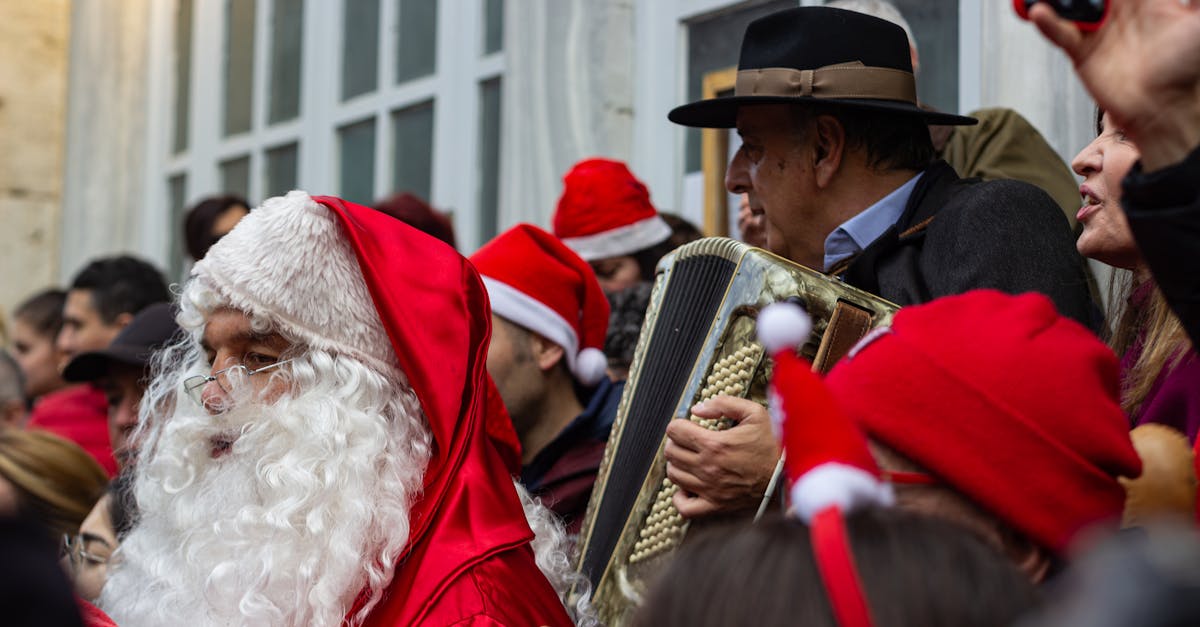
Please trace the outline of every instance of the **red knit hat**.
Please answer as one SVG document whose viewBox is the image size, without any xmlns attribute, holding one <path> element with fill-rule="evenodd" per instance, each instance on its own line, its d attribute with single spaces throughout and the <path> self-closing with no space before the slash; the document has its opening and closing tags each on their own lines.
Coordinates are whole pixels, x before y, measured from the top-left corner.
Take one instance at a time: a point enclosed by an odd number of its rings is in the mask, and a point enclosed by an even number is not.
<svg viewBox="0 0 1200 627">
<path fill-rule="evenodd" d="M 673 231 L 660 217 L 651 203 L 646 186 L 635 178 L 624 163 L 600 158 L 592 158 L 577 163 L 564 177 L 564 188 L 552 220 L 554 234 L 586 261 L 626 255 L 651 247 L 668 239 Z"/>
<path fill-rule="evenodd" d="M 610 306 L 589 264 L 552 235 L 533 225 L 519 224 L 498 236 L 478 250 L 470 259 L 482 276 L 490 298 L 492 313 L 545 337 L 564 349 L 568 366 L 576 379 L 585 385 L 595 385 L 604 376 L 607 362 L 602 350 L 608 325 Z"/>
<path fill-rule="evenodd" d="M 1118 403 L 1118 363 L 1112 352 L 1084 327 L 1059 315 L 1050 300 L 1039 294 L 1013 296 L 990 290 L 979 290 L 900 310 L 890 330 L 869 336 L 829 373 L 826 382 L 842 408 L 858 421 L 869 436 L 909 458 L 1041 546 L 1062 553 L 1076 532 L 1093 523 L 1119 520 L 1125 494 L 1116 477 L 1140 475 L 1141 464 L 1128 436 L 1128 422 Z"/>
</svg>

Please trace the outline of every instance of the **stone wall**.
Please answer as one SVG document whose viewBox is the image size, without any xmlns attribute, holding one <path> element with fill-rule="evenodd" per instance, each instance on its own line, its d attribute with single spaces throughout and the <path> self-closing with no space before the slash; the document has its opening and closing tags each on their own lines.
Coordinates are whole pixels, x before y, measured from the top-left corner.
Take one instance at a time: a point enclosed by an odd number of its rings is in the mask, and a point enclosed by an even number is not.
<svg viewBox="0 0 1200 627">
<path fill-rule="evenodd" d="M 60 273 L 58 252 L 61 217 L 70 4 L 67 0 L 39 0 L 35 2 L 0 2 L 0 41 L 5 42 L 4 54 L 0 56 L 0 274 L 0 306 L 6 323 L 13 307 L 32 293 L 57 281 Z"/>
</svg>

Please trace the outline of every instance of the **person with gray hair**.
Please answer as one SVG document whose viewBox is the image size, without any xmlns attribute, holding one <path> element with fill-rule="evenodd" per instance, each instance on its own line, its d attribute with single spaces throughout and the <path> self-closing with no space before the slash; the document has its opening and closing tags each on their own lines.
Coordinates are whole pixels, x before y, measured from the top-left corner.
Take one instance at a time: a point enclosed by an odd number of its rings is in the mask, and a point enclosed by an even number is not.
<svg viewBox="0 0 1200 627">
<path fill-rule="evenodd" d="M 23 424 L 26 414 L 26 398 L 24 394 L 24 380 L 20 367 L 12 356 L 5 350 L 0 350 L 0 430 L 7 428 L 20 428 Z"/>
</svg>

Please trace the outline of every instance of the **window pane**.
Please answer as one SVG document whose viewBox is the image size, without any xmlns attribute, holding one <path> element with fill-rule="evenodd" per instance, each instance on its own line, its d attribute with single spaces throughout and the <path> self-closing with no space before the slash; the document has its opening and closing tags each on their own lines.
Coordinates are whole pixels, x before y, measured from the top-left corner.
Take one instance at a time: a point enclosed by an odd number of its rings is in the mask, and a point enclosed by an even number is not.
<svg viewBox="0 0 1200 627">
<path fill-rule="evenodd" d="M 274 0 L 272 18 L 270 87 L 269 94 L 269 124 L 292 119 L 299 115 L 302 64 L 301 45 L 303 25 L 303 10 L 304 0 Z"/>
<path fill-rule="evenodd" d="M 344 199 L 362 204 L 371 204 L 374 200 L 374 178 L 376 135 L 374 118 L 339 128 L 340 164 L 340 193 Z"/>
<path fill-rule="evenodd" d="M 770 13 L 796 6 L 796 0 L 775 0 L 692 22 L 688 26 L 688 54 L 687 95 L 683 102 L 691 102 L 701 98 L 703 77 L 710 72 L 737 65 L 743 34 L 749 22 Z M 701 170 L 701 133 L 699 129 L 688 128 L 686 132 L 685 157 L 685 172 L 695 172 Z"/>
<path fill-rule="evenodd" d="M 278 196 L 297 188 L 298 143 L 293 143 L 266 151 L 265 176 L 264 186 L 265 192 L 264 196 Z"/>
<path fill-rule="evenodd" d="M 224 88 L 224 136 L 250 131 L 252 118 L 253 64 L 256 0 L 227 0 L 226 10 Z"/>
<path fill-rule="evenodd" d="M 438 2 L 434 0 L 398 0 L 398 37 L 396 75 L 397 83 L 435 73 L 437 17 Z"/>
<path fill-rule="evenodd" d="M 949 112 L 958 112 L 959 32 L 959 0 L 894 0 L 894 3 L 908 22 L 917 40 L 919 56 L 920 71 L 917 77 L 919 98 L 924 103 Z"/>
<path fill-rule="evenodd" d="M 503 50 L 503 28 L 504 0 L 484 0 L 484 31 L 483 54 L 489 54 Z"/>
<path fill-rule="evenodd" d="M 174 119 L 172 149 L 173 153 L 180 153 L 188 148 L 188 140 L 190 105 L 190 79 L 193 12 L 194 0 L 178 0 L 175 28 L 175 59 Z"/>
<path fill-rule="evenodd" d="M 186 188 L 186 174 L 179 174 L 169 178 L 167 182 L 168 199 L 167 204 L 169 208 L 171 217 L 171 230 L 169 254 L 169 278 L 176 279 L 182 279 L 185 251 L 183 243 L 184 227 Z"/>
<path fill-rule="evenodd" d="M 346 0 L 344 7 L 341 99 L 346 100 L 358 95 L 374 91 L 377 86 L 380 0 Z"/>
<path fill-rule="evenodd" d="M 390 189 L 395 192 L 409 191 L 428 201 L 431 197 L 431 167 L 433 155 L 433 134 L 434 112 L 433 101 L 424 103 L 396 111 L 392 115 L 394 137 L 393 150 L 393 176 Z"/>
<path fill-rule="evenodd" d="M 249 195 L 250 169 L 250 156 L 241 157 L 219 163 L 219 167 L 222 193 L 238 195 L 248 199 Z"/>
<path fill-rule="evenodd" d="M 488 241 L 497 234 L 498 226 L 499 163 L 500 151 L 501 81 L 497 78 L 480 83 L 479 171 L 480 175 L 478 207 L 479 206 L 480 241 Z"/>
</svg>

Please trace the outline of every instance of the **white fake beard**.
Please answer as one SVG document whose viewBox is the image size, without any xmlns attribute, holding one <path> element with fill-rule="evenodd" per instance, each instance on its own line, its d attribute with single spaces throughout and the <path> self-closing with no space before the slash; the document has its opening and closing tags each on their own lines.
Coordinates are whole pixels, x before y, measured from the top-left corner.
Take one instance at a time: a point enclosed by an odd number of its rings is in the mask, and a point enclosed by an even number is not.
<svg viewBox="0 0 1200 627">
<path fill-rule="evenodd" d="M 120 625 L 341 625 L 361 592 L 367 591 L 366 605 L 349 620 L 359 624 L 385 591 L 409 534 L 409 511 L 428 460 L 429 438 L 411 392 L 397 394 L 394 386 L 358 363 L 323 354 L 324 370 L 336 371 L 336 382 L 318 386 L 301 396 L 272 403 L 239 403 L 235 409 L 212 417 L 186 398 L 176 399 L 176 411 L 162 422 L 161 431 L 149 440 L 136 470 L 135 491 L 142 518 L 122 543 L 99 603 Z M 233 445 L 214 459 L 214 441 L 235 434 Z M 318 381 L 312 361 L 293 366 Z"/>
</svg>

